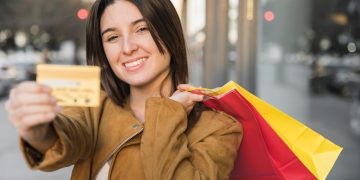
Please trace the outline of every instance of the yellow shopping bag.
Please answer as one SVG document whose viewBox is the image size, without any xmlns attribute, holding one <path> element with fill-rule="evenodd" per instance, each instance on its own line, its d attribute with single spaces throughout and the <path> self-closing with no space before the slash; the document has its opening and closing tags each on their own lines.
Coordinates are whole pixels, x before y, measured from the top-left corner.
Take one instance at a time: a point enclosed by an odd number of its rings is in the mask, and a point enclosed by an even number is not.
<svg viewBox="0 0 360 180">
<path fill-rule="evenodd" d="M 234 89 L 240 93 L 260 114 L 271 127 L 281 138 L 310 172 L 318 179 L 325 179 L 334 165 L 342 149 L 343 148 L 338 146 L 322 136 L 298 121 L 284 113 L 257 97 L 247 91 L 234 82 L 231 81 L 222 87 L 215 89 L 198 88 L 190 89 L 188 91 L 200 90 L 209 96 L 218 97 L 227 93 Z"/>
</svg>

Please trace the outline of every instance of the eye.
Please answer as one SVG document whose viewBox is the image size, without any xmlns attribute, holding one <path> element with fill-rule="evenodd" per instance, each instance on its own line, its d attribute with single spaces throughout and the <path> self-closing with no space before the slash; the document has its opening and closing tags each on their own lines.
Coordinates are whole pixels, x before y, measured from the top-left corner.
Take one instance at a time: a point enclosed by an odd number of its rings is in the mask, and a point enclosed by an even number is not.
<svg viewBox="0 0 360 180">
<path fill-rule="evenodd" d="M 139 32 L 140 32 L 140 33 L 148 31 L 148 27 L 144 26 L 142 27 L 141 27 L 136 31 Z"/>
<path fill-rule="evenodd" d="M 118 38 L 118 36 L 111 36 L 106 40 L 109 42 L 111 42 Z"/>
</svg>

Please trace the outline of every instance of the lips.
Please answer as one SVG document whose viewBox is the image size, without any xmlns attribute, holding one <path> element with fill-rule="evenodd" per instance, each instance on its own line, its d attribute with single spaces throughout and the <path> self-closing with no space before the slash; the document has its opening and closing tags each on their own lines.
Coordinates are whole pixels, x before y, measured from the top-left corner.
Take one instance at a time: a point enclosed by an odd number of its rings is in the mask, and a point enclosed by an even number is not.
<svg viewBox="0 0 360 180">
<path fill-rule="evenodd" d="M 135 66 L 139 65 L 145 61 L 147 59 L 145 58 L 140 58 L 140 59 L 126 63 L 124 63 L 124 66 L 127 68 L 135 67 Z"/>
<path fill-rule="evenodd" d="M 143 58 L 135 58 L 137 59 L 127 61 L 123 63 L 124 66 L 127 70 L 132 71 L 139 69 L 141 66 L 142 68 L 142 66 L 147 59 L 146 57 L 141 57 Z"/>
</svg>

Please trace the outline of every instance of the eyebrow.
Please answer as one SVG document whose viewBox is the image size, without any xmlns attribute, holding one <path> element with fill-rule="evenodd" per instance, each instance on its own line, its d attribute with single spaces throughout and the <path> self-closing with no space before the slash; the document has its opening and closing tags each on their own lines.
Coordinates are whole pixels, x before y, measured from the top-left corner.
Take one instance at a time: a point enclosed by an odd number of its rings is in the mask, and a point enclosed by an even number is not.
<svg viewBox="0 0 360 180">
<path fill-rule="evenodd" d="M 130 24 L 133 26 L 139 23 L 144 22 L 145 22 L 145 19 L 139 19 L 134 21 Z M 117 29 L 115 28 L 108 28 L 104 30 L 101 34 L 102 37 L 104 34 L 108 32 L 114 31 Z"/>
</svg>

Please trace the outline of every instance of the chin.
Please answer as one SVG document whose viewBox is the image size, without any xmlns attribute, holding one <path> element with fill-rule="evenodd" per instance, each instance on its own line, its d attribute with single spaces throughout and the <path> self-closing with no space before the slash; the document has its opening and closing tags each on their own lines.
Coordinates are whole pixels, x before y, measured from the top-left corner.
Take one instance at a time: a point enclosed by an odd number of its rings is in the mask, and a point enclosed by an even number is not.
<svg viewBox="0 0 360 180">
<path fill-rule="evenodd" d="M 150 80 L 144 79 L 136 79 L 134 80 L 125 80 L 126 83 L 130 85 L 128 86 L 137 87 L 143 87 L 149 84 L 150 82 Z"/>
</svg>

